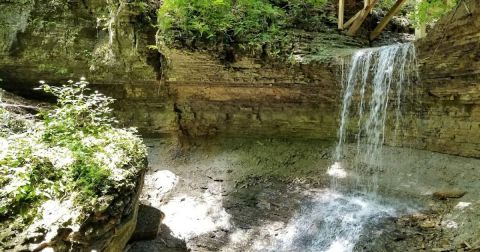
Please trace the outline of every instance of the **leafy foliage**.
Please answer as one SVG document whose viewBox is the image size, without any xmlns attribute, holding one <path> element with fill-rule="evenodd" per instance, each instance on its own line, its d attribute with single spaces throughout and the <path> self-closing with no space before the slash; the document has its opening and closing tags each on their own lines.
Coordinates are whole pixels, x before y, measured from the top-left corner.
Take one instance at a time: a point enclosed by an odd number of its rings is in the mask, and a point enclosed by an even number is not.
<svg viewBox="0 0 480 252">
<path fill-rule="evenodd" d="M 9 112 L 5 107 L 3 96 L 3 92 L 0 88 L 0 137 L 4 137 L 11 134 L 24 131 L 27 127 L 31 126 L 30 124 L 22 115 L 14 113 L 9 113 Z"/>
<path fill-rule="evenodd" d="M 430 23 L 435 21 L 446 13 L 451 10 L 457 5 L 459 0 L 422 0 L 417 6 L 415 11 L 411 12 L 410 16 L 413 21 L 414 19 L 414 24 L 417 26 Z"/>
<path fill-rule="evenodd" d="M 84 134 L 97 135 L 102 132 L 111 127 L 116 121 L 110 117 L 112 110 L 109 106 L 113 103 L 113 99 L 105 96 L 96 91 L 90 94 L 86 93 L 90 91 L 87 87 L 88 82 L 82 80 L 74 84 L 71 80 L 69 85 L 64 85 L 60 87 L 51 86 L 41 81 L 40 89 L 47 93 L 51 94 L 58 98 L 58 106 L 56 109 L 42 113 L 43 122 L 45 126 L 44 140 L 50 142 L 56 142 L 62 145 L 76 139 L 72 139 L 72 137 L 79 137 L 77 133 L 80 131 Z"/>
<path fill-rule="evenodd" d="M 302 19 L 298 16 L 306 16 L 309 11 L 320 8 L 325 4 L 327 0 L 295 0 L 291 1 L 273 0 L 200 0 L 196 1 L 180 0 L 165 0 L 158 13 L 158 22 L 161 33 L 161 38 L 164 43 L 171 46 L 178 42 L 183 43 L 183 46 L 200 47 L 205 44 L 210 45 L 238 45 L 244 49 L 258 51 L 268 44 L 274 46 L 280 42 L 284 33 L 281 29 L 294 26 Z"/>
<path fill-rule="evenodd" d="M 409 19 L 414 26 L 417 27 L 428 24 L 431 24 L 435 22 L 442 16 L 453 9 L 457 5 L 460 0 L 422 0 L 420 3 L 416 0 L 408 0 L 403 6 L 401 10 L 401 15 L 408 16 Z M 379 1 L 376 7 L 377 8 L 386 13 L 394 5 L 397 0 L 383 0 Z"/>
<path fill-rule="evenodd" d="M 41 120 L 32 123 L 31 127 L 26 128 L 23 132 L 0 135 L 0 221 L 11 218 L 20 214 L 20 218 L 31 219 L 41 202 L 50 199 L 65 200 L 69 199 L 77 202 L 80 208 L 92 209 L 97 198 L 116 192 L 119 187 L 133 187 L 139 172 L 144 166 L 144 159 L 146 155 L 145 147 L 134 129 L 119 129 L 114 127 L 115 120 L 110 116 L 111 111 L 109 107 L 113 99 L 87 89 L 87 81 L 83 80 L 60 87 L 54 87 L 42 82 L 40 89 L 57 97 L 58 105 L 52 110 L 43 112 L 39 115 Z M 1 118 L 8 118 L 8 111 L 0 109 Z"/>
</svg>

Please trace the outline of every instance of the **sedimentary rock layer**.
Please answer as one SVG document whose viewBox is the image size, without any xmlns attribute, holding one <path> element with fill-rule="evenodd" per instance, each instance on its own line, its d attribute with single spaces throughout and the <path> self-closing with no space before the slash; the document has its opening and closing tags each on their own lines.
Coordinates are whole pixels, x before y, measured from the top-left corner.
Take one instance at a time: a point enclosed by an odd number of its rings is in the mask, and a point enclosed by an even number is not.
<svg viewBox="0 0 480 252">
<path fill-rule="evenodd" d="M 406 143 L 429 150 L 465 156 L 480 157 L 480 5 L 478 1 L 468 0 L 461 4 L 438 23 L 433 31 L 429 33 L 427 37 L 417 43 L 420 67 L 420 86 L 423 90 L 422 95 L 418 97 L 417 106 L 411 109 L 415 113 L 410 116 L 411 128 L 407 135 Z"/>
<path fill-rule="evenodd" d="M 301 137 L 328 140 L 336 140 L 341 92 L 341 57 L 318 58 L 316 54 L 345 55 L 345 50 L 341 53 L 333 52 L 332 46 L 358 48 L 362 44 L 347 40 L 337 33 L 327 34 L 307 34 L 300 38 L 298 48 L 292 50 L 291 62 L 274 62 L 259 58 L 238 57 L 232 62 L 222 61 L 207 52 L 162 49 L 160 53 L 147 50 L 147 45 L 155 43 L 155 30 L 140 25 L 145 15 L 127 8 L 123 0 L 114 1 L 108 5 L 107 1 L 93 0 L 82 3 L 77 1 L 53 5 L 57 1 L 17 3 L 0 3 L 3 12 L 12 14 L 2 16 L 9 29 L 1 43 L 0 76 L 4 81 L 3 85 L 12 90 L 23 90 L 28 94 L 38 79 L 58 81 L 85 75 L 96 88 L 117 99 L 116 114 L 125 125 L 138 126 L 144 134 L 180 134 L 188 136 L 226 135 L 241 136 Z M 415 85 L 416 89 L 405 105 L 404 129 L 395 140 L 387 139 L 387 143 L 480 158 L 480 10 L 478 1 L 470 0 L 464 2 L 450 14 L 441 20 L 425 39 L 417 42 L 420 78 Z"/>
</svg>

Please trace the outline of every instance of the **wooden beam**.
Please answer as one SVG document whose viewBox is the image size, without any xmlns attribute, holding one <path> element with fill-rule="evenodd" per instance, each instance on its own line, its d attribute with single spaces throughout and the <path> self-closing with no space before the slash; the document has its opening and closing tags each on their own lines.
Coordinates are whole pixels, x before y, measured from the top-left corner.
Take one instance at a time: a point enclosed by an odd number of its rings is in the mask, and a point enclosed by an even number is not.
<svg viewBox="0 0 480 252">
<path fill-rule="evenodd" d="M 364 0 L 364 9 L 368 8 L 368 7 L 372 2 L 374 0 Z M 374 10 L 370 10 L 369 14 L 370 12 L 370 15 L 373 11 Z"/>
<path fill-rule="evenodd" d="M 397 13 L 401 8 L 402 4 L 406 2 L 408 0 L 397 0 L 397 1 L 394 5 L 389 11 L 386 16 L 382 19 L 375 29 L 370 35 L 370 40 L 373 40 L 380 35 L 380 34 L 390 21 Z"/>
<path fill-rule="evenodd" d="M 426 37 L 426 25 L 423 24 L 421 25 L 420 26 L 415 28 L 415 37 L 416 39 L 420 39 Z"/>
<path fill-rule="evenodd" d="M 357 19 L 356 18 L 352 25 L 349 29 L 347 33 L 347 35 L 352 36 L 354 36 L 361 26 L 369 14 L 370 12 L 378 1 L 379 0 L 373 0 L 370 5 L 367 6 L 367 8 L 362 9 L 360 14 Z"/>
<path fill-rule="evenodd" d="M 344 29 L 344 1 L 346 0 L 339 0 L 338 13 L 338 29 Z"/>
<path fill-rule="evenodd" d="M 424 24 L 422 24 L 415 28 L 415 35 L 416 39 L 420 39 L 425 37 L 426 35 L 426 25 Z M 422 1 L 423 0 L 416 0 L 415 11 L 416 14 L 418 14 L 418 8 Z"/>
<path fill-rule="evenodd" d="M 358 17 L 359 16 L 361 15 L 362 11 L 361 9 L 359 12 L 358 12 L 343 25 L 344 29 L 347 29 Z"/>
</svg>

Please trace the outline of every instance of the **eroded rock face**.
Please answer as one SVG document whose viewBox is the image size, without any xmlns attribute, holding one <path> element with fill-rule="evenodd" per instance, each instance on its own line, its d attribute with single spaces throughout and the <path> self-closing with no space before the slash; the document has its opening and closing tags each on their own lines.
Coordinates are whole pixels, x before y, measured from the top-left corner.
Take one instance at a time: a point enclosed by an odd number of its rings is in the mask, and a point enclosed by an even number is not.
<svg viewBox="0 0 480 252">
<path fill-rule="evenodd" d="M 478 1 L 465 1 L 459 7 L 446 16 L 436 25 L 435 30 L 428 34 L 427 38 L 422 40 L 417 43 L 420 64 L 421 94 L 411 98 L 415 101 L 407 122 L 410 127 L 404 140 L 404 144 L 439 152 L 474 157 L 480 157 L 480 26 L 480 5 Z"/>
<path fill-rule="evenodd" d="M 45 203 L 43 210 L 42 217 L 29 228 L 30 232 L 26 232 L 15 238 L 16 246 L 10 251 L 38 251 L 50 249 L 54 251 L 100 251 L 115 252 L 123 250 L 135 230 L 138 214 L 139 202 L 139 198 L 143 184 L 143 173 L 138 178 L 136 184 L 136 189 L 130 192 L 124 192 L 116 197 L 112 196 L 110 204 L 104 206 L 100 205 L 96 211 L 90 214 L 85 223 L 77 224 L 72 223 L 82 212 L 75 211 L 75 204 L 70 205 L 66 202 L 56 202 L 50 201 Z"/>
<path fill-rule="evenodd" d="M 1 29 L 0 34 L 0 52 L 8 51 L 17 38 L 17 33 L 24 32 L 27 26 L 29 17 L 34 5 L 34 1 L 7 1 L 9 0 L 0 2 L 2 8 L 0 11 L 1 16 L 0 25 L 4 29 Z"/>
<path fill-rule="evenodd" d="M 154 83 L 159 77 L 160 55 L 153 50 L 149 50 L 147 46 L 155 43 L 155 31 L 150 25 L 150 12 L 155 10 L 155 6 L 141 7 L 137 2 L 120 0 L 109 1 L 101 0 L 77 1 L 43 1 L 24 0 L 20 1 L 0 1 L 0 23 L 2 39 L 0 43 L 0 74 L 6 82 L 6 86 L 16 90 L 23 89 L 27 91 L 41 79 L 56 80 L 62 80 L 84 76 L 96 83 L 118 84 L 123 83 Z"/>
<path fill-rule="evenodd" d="M 155 29 L 143 26 L 149 10 L 136 10 L 122 0 L 110 1 L 95 0 L 60 3 L 56 1 L 36 2 L 26 0 L 22 2 L 0 2 L 2 17 L 0 24 L 8 28 L 2 34 L 0 66 L 0 77 L 6 79 L 7 86 L 18 91 L 23 89 L 28 94 L 38 79 L 61 80 L 85 75 L 97 89 L 117 99 L 116 108 L 117 117 L 127 126 L 138 126 L 141 132 L 149 134 L 179 134 L 189 136 L 208 136 L 213 135 L 298 137 L 335 141 L 337 132 L 339 108 L 341 101 L 340 58 L 353 48 L 367 47 L 362 41 L 345 38 L 340 34 L 301 33 L 293 44 L 291 62 L 272 62 L 261 58 L 241 57 L 221 60 L 207 52 L 195 52 L 161 48 L 161 53 L 146 49 L 148 44 L 155 44 Z M 480 157 L 480 44 L 479 4 L 475 1 L 466 1 L 453 13 L 443 19 L 426 39 L 417 42 L 420 71 L 420 81 L 414 85 L 418 88 L 409 98 L 404 117 L 403 130 L 397 139 L 387 139 L 387 144 L 406 146 L 471 157 Z"/>
<path fill-rule="evenodd" d="M 158 51 L 149 49 L 149 45 L 155 45 L 156 29 L 152 26 L 156 21 L 155 13 L 160 1 L 144 1 L 149 5 L 142 5 L 137 1 L 116 0 L 60 1 L 51 0 L 45 1 L 23 0 L 21 1 L 0 1 L 0 78 L 4 80 L 0 85 L 6 89 L 31 98 L 41 97 L 40 93 L 34 93 L 32 88 L 38 86 L 38 80 L 44 80 L 54 84 L 61 84 L 70 79 L 76 80 L 82 76 L 86 77 L 95 88 L 118 99 L 116 105 L 117 116 L 128 126 L 136 125 L 142 131 L 158 134 L 176 132 L 176 119 L 173 107 L 168 91 L 160 81 L 162 73 L 161 69 L 162 57 Z"/>
<path fill-rule="evenodd" d="M 310 61 L 291 66 L 284 64 L 270 64 L 252 59 L 242 59 L 227 67 L 204 54 L 171 51 L 164 54 L 171 60 L 166 81 L 175 94 L 176 109 L 179 115 L 179 124 L 183 131 L 191 135 L 227 134 L 246 135 L 266 135 L 299 136 L 308 138 L 335 139 L 338 125 L 338 110 L 341 92 L 339 65 L 333 57 L 326 63 Z M 388 144 L 405 146 L 470 157 L 480 157 L 480 56 L 480 7 L 477 1 L 466 1 L 439 22 L 426 39 L 417 42 L 419 69 L 419 78 L 408 98 L 405 107 L 401 133 L 396 137 L 387 139 Z M 394 124 L 389 124 L 387 131 L 393 134 Z"/>
<path fill-rule="evenodd" d="M 201 136 L 222 134 L 243 136 L 252 135 L 267 136 L 277 135 L 327 139 L 332 140 L 336 135 L 337 98 L 342 85 L 337 81 L 338 74 L 334 63 L 313 63 L 293 65 L 277 64 L 270 64 L 251 58 L 244 58 L 228 66 L 204 53 L 193 53 L 171 50 L 166 55 L 170 63 L 166 76 L 166 82 L 174 94 L 175 109 L 179 117 L 179 125 L 184 133 L 190 136 Z"/>
</svg>

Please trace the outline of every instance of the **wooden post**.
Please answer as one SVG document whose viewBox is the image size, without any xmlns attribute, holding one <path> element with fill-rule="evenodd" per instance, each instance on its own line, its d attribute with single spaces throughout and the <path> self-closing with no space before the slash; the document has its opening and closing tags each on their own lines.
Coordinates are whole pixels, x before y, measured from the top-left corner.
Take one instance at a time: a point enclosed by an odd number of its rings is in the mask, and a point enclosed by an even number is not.
<svg viewBox="0 0 480 252">
<path fill-rule="evenodd" d="M 374 0 L 364 0 L 364 9 L 368 8 L 368 7 L 372 2 Z M 369 11 L 370 15 L 373 11 L 373 9 Z"/>
<path fill-rule="evenodd" d="M 426 37 L 426 25 L 423 24 L 421 25 L 420 26 L 415 28 L 415 37 L 416 39 L 420 39 Z"/>
<path fill-rule="evenodd" d="M 346 29 L 361 15 L 362 11 L 361 9 L 359 12 L 358 12 L 344 24 L 344 29 Z"/>
<path fill-rule="evenodd" d="M 338 29 L 341 29 L 341 31 L 344 27 L 344 0 L 339 0 L 338 13 Z"/>
<path fill-rule="evenodd" d="M 353 23 L 349 30 L 348 29 L 347 35 L 352 36 L 354 36 L 363 23 L 367 17 L 369 13 L 373 8 L 374 6 L 378 1 L 379 0 L 372 0 L 371 4 L 369 5 L 368 6 L 368 7 L 361 10 L 361 14 L 358 17 Z"/>
<path fill-rule="evenodd" d="M 389 11 L 386 16 L 382 19 L 375 29 L 370 35 L 370 40 L 372 40 L 376 38 L 380 34 L 390 21 L 393 17 L 401 8 L 402 4 L 406 2 L 406 0 L 397 0 L 397 1 L 394 5 Z"/>
<path fill-rule="evenodd" d="M 426 25 L 424 24 L 417 24 L 417 27 L 415 29 L 415 35 L 416 39 L 420 39 L 425 37 L 426 35 Z M 418 16 L 418 5 L 420 5 L 422 1 L 423 0 L 416 0 L 415 11 L 415 12 Z"/>
</svg>

